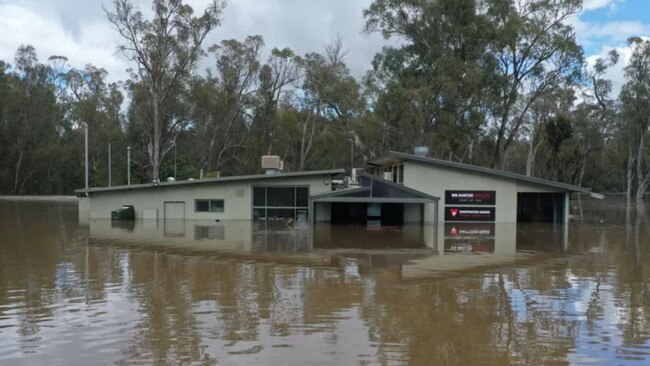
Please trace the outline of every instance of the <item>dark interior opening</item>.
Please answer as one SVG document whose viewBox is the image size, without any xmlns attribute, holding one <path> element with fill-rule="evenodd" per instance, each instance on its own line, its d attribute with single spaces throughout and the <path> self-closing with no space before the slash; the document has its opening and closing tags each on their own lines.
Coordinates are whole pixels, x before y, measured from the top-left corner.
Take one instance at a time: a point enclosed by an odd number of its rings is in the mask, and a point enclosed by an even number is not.
<svg viewBox="0 0 650 366">
<path fill-rule="evenodd" d="M 560 223 L 564 222 L 564 206 L 565 204 L 564 193 L 518 193 L 517 222 L 524 222 L 553 223 Z"/>
<path fill-rule="evenodd" d="M 334 202 L 331 206 L 331 223 L 335 225 L 367 225 L 369 222 L 379 224 L 383 226 L 400 226 L 404 224 L 404 204 L 398 203 L 361 203 L 339 202 Z"/>
<path fill-rule="evenodd" d="M 336 202 L 331 204 L 331 223 L 337 225 L 343 224 L 347 225 L 351 224 L 358 225 L 365 225 L 367 220 L 367 208 L 365 203 L 340 203 Z"/>
</svg>

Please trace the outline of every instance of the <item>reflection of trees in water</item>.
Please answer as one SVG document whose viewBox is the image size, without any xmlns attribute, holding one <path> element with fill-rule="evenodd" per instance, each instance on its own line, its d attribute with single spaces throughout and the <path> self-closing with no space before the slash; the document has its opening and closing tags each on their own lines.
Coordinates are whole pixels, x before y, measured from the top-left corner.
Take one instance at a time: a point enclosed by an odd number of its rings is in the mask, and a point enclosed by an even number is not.
<svg viewBox="0 0 650 366">
<path fill-rule="evenodd" d="M 188 276 L 188 270 L 192 266 L 183 257 L 162 255 L 157 253 L 132 253 L 129 259 L 132 295 L 138 302 L 139 319 L 134 327 L 136 331 L 133 337 L 125 342 L 124 359 L 121 363 L 132 363 L 138 361 L 161 363 L 185 363 L 198 361 L 207 364 L 216 362 L 204 352 L 202 335 L 197 331 L 197 322 L 192 312 L 194 300 L 192 276 Z M 200 274 L 200 267 L 192 270 Z"/>
<path fill-rule="evenodd" d="M 0 220 L 4 241 L 0 261 L 0 305 L 12 305 L 12 290 L 23 290 L 25 310 L 18 315 L 8 315 L 5 308 L 0 307 L 0 317 L 17 317 L 21 342 L 38 346 L 44 320 L 58 317 L 57 307 L 87 311 L 110 308 L 110 292 L 126 297 L 135 310 L 135 323 L 128 325 L 121 341 L 122 363 L 215 363 L 238 345 L 281 343 L 283 338 L 295 335 L 323 334 L 325 341 L 343 348 L 352 346 L 337 343 L 343 317 L 359 317 L 366 326 L 367 336 L 378 348 L 370 350 L 360 348 L 359 353 L 374 353 L 381 364 L 388 364 L 404 359 L 413 364 L 489 364 L 567 362 L 571 353 L 610 347 L 609 354 L 629 357 L 631 348 L 647 345 L 650 340 L 650 269 L 647 216 L 635 215 L 628 227 L 612 226 L 597 229 L 585 223 L 572 226 L 569 252 L 540 263 L 462 275 L 419 283 L 404 283 L 395 268 L 358 275 L 353 264 L 343 261 L 337 269 L 232 260 L 96 245 L 85 247 L 83 232 L 66 220 L 43 220 L 42 215 L 57 215 L 54 211 L 36 215 L 20 212 L 23 228 L 39 226 L 39 230 L 8 230 L 14 221 Z M 76 305 L 65 301 L 83 299 Z M 612 326 L 617 326 L 620 334 L 612 331 Z"/>
<path fill-rule="evenodd" d="M 589 342 L 594 341 L 592 356 L 596 356 L 600 348 L 606 349 L 616 335 L 611 333 L 611 326 L 618 323 L 617 315 L 622 317 L 620 324 L 623 341 L 618 347 L 646 345 L 650 334 L 648 310 L 650 299 L 647 256 L 637 264 L 633 247 L 626 248 L 621 230 L 595 230 L 591 228 L 578 232 L 574 239 L 601 249 L 587 255 L 561 257 L 539 264 L 516 269 L 503 269 L 491 274 L 467 275 L 463 277 L 443 279 L 430 283 L 395 288 L 391 283 L 377 282 L 373 297 L 364 302 L 362 313 L 370 328 L 369 335 L 382 345 L 401 344 L 412 364 L 506 364 L 510 363 L 541 364 L 548 362 L 567 362 L 569 353 L 579 349 L 589 354 Z M 396 349 L 380 346 L 380 351 L 387 360 Z M 610 350 L 614 356 L 622 350 Z M 646 246 L 644 254 L 650 249 Z"/>
</svg>

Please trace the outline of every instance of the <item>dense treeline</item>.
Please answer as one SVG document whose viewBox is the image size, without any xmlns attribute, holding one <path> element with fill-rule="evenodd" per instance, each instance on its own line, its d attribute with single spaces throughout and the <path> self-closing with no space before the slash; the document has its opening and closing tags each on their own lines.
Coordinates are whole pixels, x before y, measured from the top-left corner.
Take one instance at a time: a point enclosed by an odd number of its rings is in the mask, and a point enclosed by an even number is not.
<svg viewBox="0 0 650 366">
<path fill-rule="evenodd" d="M 266 58 L 263 37 L 258 35 L 207 46 L 205 37 L 220 24 L 224 4 L 217 0 L 198 13 L 179 0 L 153 0 L 151 18 L 147 18 L 128 0 L 115 0 L 105 15 L 122 40 L 117 51 L 131 63 L 129 80 L 109 84 L 107 72 L 93 65 L 74 70 L 64 56 L 53 56 L 43 63 L 31 46 L 20 46 L 13 61 L 0 61 L 0 194 L 66 194 L 83 185 L 83 130 L 88 127 L 90 143 L 90 179 L 92 187 L 108 185 L 108 143 L 112 148 L 112 185 L 126 183 L 126 147 L 132 146 L 132 182 L 145 182 L 157 177 L 197 178 L 202 170 L 206 176 L 258 173 L 260 156 L 266 154 L 282 155 L 287 171 L 359 166 L 366 160 L 390 150 L 411 151 L 416 146 L 428 146 L 433 157 L 516 171 L 525 174 L 593 187 L 597 190 L 627 192 L 630 199 L 643 196 L 650 182 L 646 136 L 650 120 L 650 43 L 638 37 L 628 40 L 634 52 L 625 71 L 626 83 L 618 96 L 612 94 L 612 84 L 602 76 L 618 59 L 616 52 L 588 66 L 567 20 L 581 10 L 581 0 L 375 0 L 365 12 L 366 32 L 378 32 L 392 41 L 374 59 L 366 76 L 356 79 L 345 64 L 346 52 L 341 40 L 333 40 L 319 53 L 300 54 L 288 48 L 274 48 Z M 199 59 L 211 65 L 207 71 L 198 68 Z"/>
</svg>

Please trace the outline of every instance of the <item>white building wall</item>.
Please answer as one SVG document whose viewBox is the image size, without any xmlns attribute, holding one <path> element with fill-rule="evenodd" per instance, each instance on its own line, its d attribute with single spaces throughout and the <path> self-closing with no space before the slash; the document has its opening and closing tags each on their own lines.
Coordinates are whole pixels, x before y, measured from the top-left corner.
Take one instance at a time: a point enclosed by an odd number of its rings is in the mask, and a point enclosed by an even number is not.
<svg viewBox="0 0 650 366">
<path fill-rule="evenodd" d="M 153 209 L 157 210 L 159 218 L 164 218 L 164 202 L 185 202 L 185 219 L 192 220 L 250 220 L 252 215 L 252 196 L 253 186 L 308 186 L 310 195 L 331 191 L 330 175 L 311 176 L 267 179 L 252 181 L 202 183 L 186 185 L 165 186 L 127 190 L 90 193 L 90 219 L 106 219 L 111 217 L 111 211 L 126 205 L 133 205 L 135 209 L 136 220 L 142 218 L 142 209 Z M 195 212 L 195 199 L 224 199 L 224 213 Z"/>
<path fill-rule="evenodd" d="M 420 223 L 422 218 L 422 204 L 410 203 L 412 204 L 404 204 L 404 223 Z"/>
<path fill-rule="evenodd" d="M 487 190 L 496 192 L 496 201 L 495 210 L 496 222 L 517 222 L 517 192 L 555 192 L 545 187 L 519 182 L 513 179 L 501 178 L 489 175 L 436 166 L 412 161 L 404 162 L 404 185 L 430 195 L 440 198 L 438 210 L 438 221 L 443 222 L 445 218 L 445 190 Z M 425 223 L 433 222 L 433 210 L 426 209 L 425 214 Z"/>
</svg>

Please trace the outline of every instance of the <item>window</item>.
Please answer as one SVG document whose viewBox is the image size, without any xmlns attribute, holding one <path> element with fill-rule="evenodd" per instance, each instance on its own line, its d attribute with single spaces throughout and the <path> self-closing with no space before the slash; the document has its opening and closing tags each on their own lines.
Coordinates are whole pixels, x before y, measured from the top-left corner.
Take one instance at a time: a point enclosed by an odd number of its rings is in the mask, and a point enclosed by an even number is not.
<svg viewBox="0 0 650 366">
<path fill-rule="evenodd" d="M 224 213 L 224 200 L 219 200 L 213 199 L 209 200 L 195 200 L 195 211 L 198 212 Z"/>
<path fill-rule="evenodd" d="M 290 187 L 268 186 L 253 187 L 253 220 L 286 220 L 290 219 L 302 221 L 305 221 L 308 216 L 309 196 L 309 187 Z"/>
</svg>

